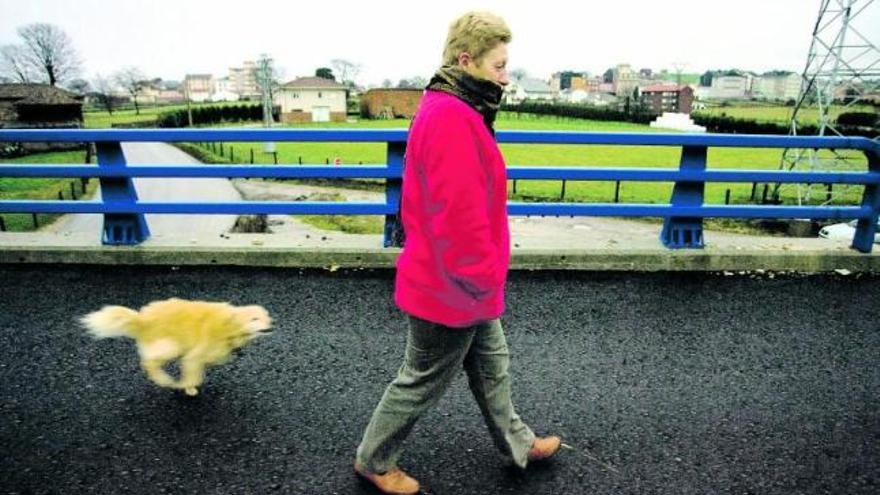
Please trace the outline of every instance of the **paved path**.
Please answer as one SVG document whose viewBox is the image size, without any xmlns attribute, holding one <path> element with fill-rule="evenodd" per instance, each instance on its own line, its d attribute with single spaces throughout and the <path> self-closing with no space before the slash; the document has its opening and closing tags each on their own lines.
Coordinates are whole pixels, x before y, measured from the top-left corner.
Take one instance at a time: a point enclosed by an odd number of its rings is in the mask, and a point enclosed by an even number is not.
<svg viewBox="0 0 880 495">
<path fill-rule="evenodd" d="M 227 179 L 157 178 L 142 178 L 133 180 L 139 199 L 146 201 L 227 201 L 241 200 L 241 196 Z M 236 215 L 145 215 L 152 237 L 159 239 L 171 237 L 182 238 L 206 236 L 217 236 L 230 230 L 235 223 Z M 134 164 L 200 164 L 197 160 L 177 148 L 165 143 L 124 143 L 123 147 L 128 162 Z M 65 236 L 82 236 L 99 245 L 103 223 L 102 215 L 66 215 L 43 230 Z"/>
</svg>

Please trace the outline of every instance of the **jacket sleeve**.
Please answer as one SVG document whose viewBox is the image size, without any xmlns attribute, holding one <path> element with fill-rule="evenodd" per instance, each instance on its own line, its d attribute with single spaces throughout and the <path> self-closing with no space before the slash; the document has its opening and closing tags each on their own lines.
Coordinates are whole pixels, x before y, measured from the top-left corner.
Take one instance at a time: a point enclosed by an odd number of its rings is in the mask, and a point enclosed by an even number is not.
<svg viewBox="0 0 880 495">
<path fill-rule="evenodd" d="M 489 189 L 490 185 L 488 165 L 482 155 L 478 136 L 468 120 L 459 115 L 447 114 L 436 123 L 422 149 L 427 196 L 426 209 L 428 221 L 428 233 L 439 255 L 440 269 L 451 281 L 476 300 L 482 300 L 493 296 L 503 282 L 500 271 L 498 249 L 492 239 L 489 218 Z"/>
</svg>

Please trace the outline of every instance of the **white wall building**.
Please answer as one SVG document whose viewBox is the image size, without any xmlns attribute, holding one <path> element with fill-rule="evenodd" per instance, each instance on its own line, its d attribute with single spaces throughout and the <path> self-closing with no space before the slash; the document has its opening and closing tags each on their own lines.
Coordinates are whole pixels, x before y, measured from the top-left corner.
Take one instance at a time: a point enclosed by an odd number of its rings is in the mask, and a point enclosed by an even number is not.
<svg viewBox="0 0 880 495">
<path fill-rule="evenodd" d="M 289 123 L 302 122 L 310 122 L 345 121 L 347 109 L 347 89 L 343 85 L 332 80 L 316 77 L 302 77 L 284 84 L 274 92 L 273 104 L 281 107 L 281 121 Z"/>
<path fill-rule="evenodd" d="M 752 95 L 756 97 L 771 100 L 780 100 L 785 101 L 795 99 L 799 96 L 801 81 L 801 76 L 795 73 L 783 75 L 764 75 L 755 79 L 752 90 Z"/>
<path fill-rule="evenodd" d="M 559 92 L 559 100 L 563 102 L 575 104 L 579 104 L 584 103 L 589 99 L 589 94 L 587 91 L 580 89 L 567 89 Z"/>
<path fill-rule="evenodd" d="M 231 92 L 236 93 L 243 98 L 258 98 L 261 94 L 256 75 L 257 66 L 255 61 L 244 61 L 242 67 L 233 67 L 229 68 L 229 74 L 228 78 L 230 86 L 228 90 Z"/>
<path fill-rule="evenodd" d="M 187 74 L 183 80 L 184 97 L 189 100 L 195 102 L 204 102 L 209 100 L 213 89 L 213 76 L 209 74 Z"/>
<path fill-rule="evenodd" d="M 233 91 L 233 86 L 229 78 L 218 78 L 213 81 L 213 90 L 209 100 L 216 102 L 223 101 L 237 101 L 240 99 L 240 95 Z"/>
<path fill-rule="evenodd" d="M 710 95 L 711 98 L 724 99 L 738 99 L 745 98 L 750 94 L 751 88 L 751 78 L 746 76 L 736 76 L 732 75 L 728 76 L 715 75 L 712 80 Z"/>
<path fill-rule="evenodd" d="M 632 70 L 630 64 L 618 64 L 613 71 L 613 86 L 615 95 L 624 97 L 632 95 L 633 91 L 638 87 L 640 81 L 639 77 L 639 73 Z"/>
</svg>

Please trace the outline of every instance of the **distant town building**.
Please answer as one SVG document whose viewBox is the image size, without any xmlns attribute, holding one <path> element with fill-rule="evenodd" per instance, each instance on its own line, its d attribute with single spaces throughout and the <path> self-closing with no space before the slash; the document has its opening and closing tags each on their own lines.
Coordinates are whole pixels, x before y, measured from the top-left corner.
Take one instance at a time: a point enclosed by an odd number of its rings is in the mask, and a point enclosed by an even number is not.
<svg viewBox="0 0 880 495">
<path fill-rule="evenodd" d="M 589 92 L 587 98 L 583 103 L 600 107 L 613 107 L 617 105 L 619 101 L 618 97 L 610 93 L 600 92 Z"/>
<path fill-rule="evenodd" d="M 360 96 L 360 108 L 361 116 L 365 118 L 382 118 L 386 119 L 401 118 L 412 118 L 416 111 L 424 90 L 420 88 L 375 88 L 367 91 Z"/>
<path fill-rule="evenodd" d="M 593 93 L 601 91 L 602 77 L 586 77 L 584 81 L 583 89 L 589 93 Z M 578 87 L 574 89 L 579 89 Z"/>
<path fill-rule="evenodd" d="M 138 101 L 144 104 L 162 104 L 179 103 L 184 101 L 184 96 L 180 89 L 180 84 L 174 81 L 163 81 L 160 79 L 154 79 L 147 84 L 143 85 L 138 94 Z M 130 101 L 130 95 L 126 95 L 125 99 Z"/>
<path fill-rule="evenodd" d="M 537 100 L 546 101 L 553 100 L 557 94 L 548 83 L 538 79 L 530 78 L 524 78 L 518 81 L 511 81 L 509 85 L 505 88 L 504 102 L 516 104 L 526 100 Z"/>
<path fill-rule="evenodd" d="M 210 98 L 210 100 L 214 102 L 227 101 L 237 101 L 241 98 L 240 94 L 234 91 L 234 86 L 232 82 L 227 76 L 223 78 L 214 79 L 212 91 Z"/>
<path fill-rule="evenodd" d="M 281 121 L 286 123 L 307 122 L 344 122 L 347 114 L 347 90 L 345 86 L 333 80 L 316 77 L 301 77 L 281 85 L 274 93 L 273 104 L 281 107 Z"/>
<path fill-rule="evenodd" d="M 612 75 L 613 79 L 612 81 L 614 94 L 618 96 L 627 96 L 632 94 L 634 90 L 639 84 L 639 74 L 633 71 L 629 64 L 619 64 L 614 68 Z"/>
<path fill-rule="evenodd" d="M 566 103 L 579 104 L 585 103 L 589 98 L 589 93 L 582 89 L 576 89 L 571 88 L 560 91 L 558 96 L 558 100 Z"/>
<path fill-rule="evenodd" d="M 183 89 L 184 95 L 189 101 L 198 102 L 204 102 L 209 100 L 214 89 L 213 76 L 209 74 L 187 74 L 184 79 L 183 84 Z"/>
<path fill-rule="evenodd" d="M 618 101 L 617 97 L 611 94 L 598 92 L 592 92 L 581 89 L 567 89 L 560 92 L 558 96 L 558 100 L 565 103 L 590 105 L 595 106 L 606 106 L 614 104 Z"/>
<path fill-rule="evenodd" d="M 551 90 L 555 93 L 568 89 L 586 89 L 586 81 L 589 76 L 587 73 L 575 71 L 563 71 L 552 74 L 549 83 Z"/>
<path fill-rule="evenodd" d="M 230 67 L 228 76 L 229 84 L 228 91 L 237 94 L 242 98 L 246 99 L 259 97 L 262 93 L 257 82 L 257 64 L 253 61 L 245 61 L 241 67 Z"/>
<path fill-rule="evenodd" d="M 558 93 L 564 89 L 562 84 L 562 75 L 561 71 L 556 73 L 552 74 L 548 84 L 552 92 Z M 516 81 L 511 81 L 512 83 Z"/>
<path fill-rule="evenodd" d="M 868 104 L 876 104 L 880 103 L 880 87 L 869 79 L 868 80 L 857 82 L 852 81 L 838 84 L 832 91 L 832 97 L 835 101 L 844 102 L 849 102 L 857 98 L 861 102 Z"/>
<path fill-rule="evenodd" d="M 666 112 L 670 112 L 687 114 L 691 113 L 694 96 L 694 91 L 690 86 L 684 85 L 680 85 L 674 84 L 656 84 L 639 88 L 639 98 L 643 108 L 646 108 L 650 113 L 659 114 Z"/>
<path fill-rule="evenodd" d="M 785 74 L 767 74 L 759 76 L 754 80 L 752 90 L 752 96 L 769 100 L 779 100 L 784 101 L 796 99 L 799 95 L 801 83 L 801 75 L 794 73 L 789 73 Z"/>
<path fill-rule="evenodd" d="M 585 77 L 581 74 L 576 75 L 572 75 L 569 80 L 569 85 L 567 89 L 574 90 L 584 90 L 586 85 Z"/>
<path fill-rule="evenodd" d="M 718 99 L 740 99 L 748 97 L 751 92 L 751 86 L 752 78 L 744 74 L 742 75 L 717 75 L 712 78 L 710 97 Z"/>
</svg>

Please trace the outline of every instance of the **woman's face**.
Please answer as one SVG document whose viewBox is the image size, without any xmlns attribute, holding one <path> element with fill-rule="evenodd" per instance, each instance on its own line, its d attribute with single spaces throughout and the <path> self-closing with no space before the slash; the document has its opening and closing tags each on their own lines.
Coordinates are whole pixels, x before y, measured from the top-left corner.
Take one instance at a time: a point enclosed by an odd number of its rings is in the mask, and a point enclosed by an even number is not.
<svg viewBox="0 0 880 495">
<path fill-rule="evenodd" d="M 507 70 L 507 62 L 508 58 L 507 43 L 500 43 L 478 60 L 472 59 L 468 53 L 462 53 L 459 57 L 459 64 L 468 74 L 476 78 L 491 81 L 503 87 L 507 85 L 509 81 Z"/>
</svg>

